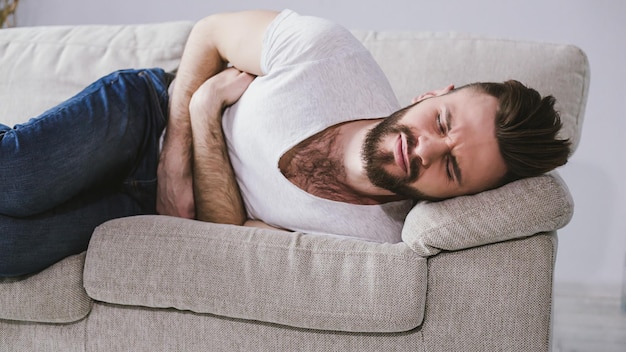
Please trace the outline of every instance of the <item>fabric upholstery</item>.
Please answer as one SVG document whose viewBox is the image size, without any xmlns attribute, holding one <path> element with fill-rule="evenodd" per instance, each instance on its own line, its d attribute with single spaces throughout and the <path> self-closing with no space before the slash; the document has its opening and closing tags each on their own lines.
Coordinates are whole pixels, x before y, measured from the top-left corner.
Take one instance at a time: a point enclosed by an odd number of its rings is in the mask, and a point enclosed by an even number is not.
<svg viewBox="0 0 626 352">
<path fill-rule="evenodd" d="M 123 306 L 95 303 L 86 334 L 90 337 L 86 342 L 87 352 L 159 352 L 182 351 L 239 352 L 259 351 L 284 352 L 327 352 L 346 351 L 425 352 L 421 330 L 417 329 L 402 333 L 351 333 L 303 329 L 247 320 L 233 319 L 185 311 Z M 427 352 L 445 351 L 436 348 Z"/>
<path fill-rule="evenodd" d="M 423 256 L 435 255 L 442 250 L 453 251 L 526 236 L 540 232 L 551 231 L 561 228 L 567 224 L 573 215 L 573 200 L 564 181 L 554 172 L 543 176 L 520 180 L 497 189 L 470 196 L 460 197 L 442 202 L 430 203 L 426 202 L 417 204 L 407 217 L 402 234 L 403 241 L 419 254 Z"/>
<path fill-rule="evenodd" d="M 186 39 L 192 25 L 188 22 L 126 26 L 62 26 L 4 29 L 0 31 L 0 123 L 11 126 L 36 116 L 75 94 L 94 80 L 114 70 L 135 67 L 162 67 L 167 70 L 174 70 L 178 65 Z M 77 320 L 89 313 L 90 302 L 82 286 L 82 272 L 84 256 L 67 259 L 52 267 L 19 282 L 0 281 L 0 319 L 48 322 L 64 322 Z M 57 293 L 53 288 L 61 288 Z"/>
<path fill-rule="evenodd" d="M 353 239 L 282 232 L 270 230 L 211 224 L 161 216 L 139 216 L 110 221 L 97 228 L 90 244 L 85 267 L 84 284 L 90 298 L 109 303 L 189 310 L 200 313 L 209 313 L 235 318 L 243 318 L 311 329 L 367 332 L 387 332 L 404 331 L 417 327 L 422 321 L 425 302 L 427 261 L 416 254 L 403 243 L 382 244 Z"/>
<path fill-rule="evenodd" d="M 552 265 L 555 252 L 555 234 L 546 234 L 462 251 L 443 253 L 429 260 L 429 288 L 426 320 L 421 327 L 400 333 L 351 333 L 303 329 L 177 310 L 124 306 L 100 303 L 95 303 L 87 333 L 91 338 L 86 345 L 89 351 L 203 351 L 210 345 L 212 351 L 437 351 L 445 352 L 452 351 L 482 352 L 487 351 L 548 351 L 550 317 Z"/>
<path fill-rule="evenodd" d="M 0 319 L 0 352 L 85 352 L 87 318 L 75 322 L 62 324 L 38 323 L 19 321 L 4 320 Z M 114 350 L 107 350 L 111 352 Z"/>
<path fill-rule="evenodd" d="M 156 217 L 121 219 L 101 226 L 88 253 L 84 279 L 88 294 L 97 300 L 91 305 L 76 273 L 84 257 L 72 257 L 24 280 L 0 281 L 0 351 L 212 351 L 349 351 L 549 351 L 551 283 L 555 248 L 555 235 L 534 235 L 536 221 L 542 231 L 549 231 L 551 218 L 512 206 L 520 196 L 528 208 L 554 204 L 552 223 L 555 229 L 567 221 L 570 198 L 561 203 L 553 199 L 563 188 L 555 174 L 496 189 L 483 197 L 473 196 L 436 203 L 420 203 L 407 219 L 404 243 L 389 245 L 320 236 L 278 234 L 272 231 L 206 224 Z M 448 84 L 514 78 L 555 96 L 567 127 L 564 134 L 578 144 L 589 83 L 589 65 L 583 52 L 573 46 L 483 38 L 451 33 L 385 32 L 356 31 L 390 79 L 401 102 L 408 103 L 413 96 Z M 2 29 L 0 37 L 0 123 L 19 123 L 66 99 L 100 76 L 120 68 L 159 66 L 171 71 L 177 67 L 191 22 L 128 26 L 82 26 Z M 484 235 L 476 229 L 489 224 Z"/>
<path fill-rule="evenodd" d="M 579 142 L 589 84 L 589 65 L 585 53 L 575 46 L 480 37 L 465 34 L 451 33 L 372 31 L 353 31 L 371 52 L 389 78 L 401 103 L 408 104 L 414 96 L 452 83 L 458 86 L 478 81 L 498 81 L 516 79 L 536 89 L 543 95 L 553 94 L 557 99 L 557 107 L 564 124 L 562 137 L 570 139 L 574 150 Z M 420 255 L 429 256 L 444 250 L 456 250 L 561 228 L 570 221 L 573 211 L 573 201 L 564 183 L 555 172 L 549 175 L 517 182 L 485 193 L 438 202 L 421 202 L 407 216 L 402 239 Z"/>
<path fill-rule="evenodd" d="M 35 116 L 69 98 L 100 77 L 119 69 L 160 67 L 168 71 L 176 69 L 192 24 L 188 22 L 167 23 L 126 26 L 119 25 L 113 26 L 100 25 L 82 26 L 57 26 L 30 28 L 29 27 L 4 29 L 0 32 L 0 94 L 2 101 L 0 108 L 0 123 L 11 126 Z"/>
<path fill-rule="evenodd" d="M 402 104 L 408 105 L 412 98 L 426 92 L 453 84 L 457 87 L 477 81 L 503 81 L 509 79 L 516 79 L 536 89 L 543 95 L 554 95 L 557 99 L 557 107 L 564 122 L 563 137 L 570 138 L 574 150 L 579 143 L 590 79 L 588 59 L 582 50 L 572 45 L 546 43 L 483 37 L 457 33 L 404 32 L 392 31 L 354 31 L 355 35 L 360 39 L 371 52 L 389 78 Z"/>
<path fill-rule="evenodd" d="M 552 294 L 553 265 L 556 253 L 556 238 L 554 232 L 460 251 L 442 253 L 429 259 L 428 289 L 426 318 L 422 327 L 426 351 L 462 351 L 471 352 L 494 351 L 550 351 L 550 345 L 550 326 Z"/>
<path fill-rule="evenodd" d="M 78 321 L 90 313 L 92 301 L 87 295 L 82 285 L 83 265 L 85 257 L 85 253 L 65 258 L 65 259 L 39 273 L 25 277 L 13 278 L 0 278 L 0 319 L 34 322 L 53 323 L 66 323 Z"/>
</svg>

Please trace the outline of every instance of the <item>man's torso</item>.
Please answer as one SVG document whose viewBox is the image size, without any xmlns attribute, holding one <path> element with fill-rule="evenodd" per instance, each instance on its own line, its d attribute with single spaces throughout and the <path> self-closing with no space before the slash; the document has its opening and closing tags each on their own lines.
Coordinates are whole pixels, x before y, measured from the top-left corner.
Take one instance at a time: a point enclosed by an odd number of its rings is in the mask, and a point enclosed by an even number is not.
<svg viewBox="0 0 626 352">
<path fill-rule="evenodd" d="M 323 154 L 318 157 L 308 157 L 309 150 L 301 147 L 308 141 L 319 142 L 318 137 L 333 133 L 333 127 L 348 121 L 386 116 L 398 109 L 398 103 L 386 78 L 365 48 L 344 29 L 319 19 L 303 18 L 294 13 L 284 12 L 270 25 L 264 44 L 262 66 L 266 74 L 253 82 L 237 104 L 225 112 L 223 125 L 231 160 L 248 214 L 251 218 L 263 220 L 270 225 L 309 233 L 328 233 L 384 241 L 396 242 L 400 240 L 400 232 L 404 218 L 411 206 L 410 202 L 397 202 L 380 205 L 356 205 L 312 195 L 326 184 L 332 186 L 332 182 L 319 182 L 325 177 L 335 178 L 337 165 L 330 165 L 332 158 L 324 158 L 324 148 L 312 148 Z M 308 185 L 307 180 L 292 173 L 302 167 L 302 159 L 318 161 L 308 166 L 308 172 L 318 173 L 318 182 Z M 321 191 L 332 192 L 332 187 Z"/>
</svg>

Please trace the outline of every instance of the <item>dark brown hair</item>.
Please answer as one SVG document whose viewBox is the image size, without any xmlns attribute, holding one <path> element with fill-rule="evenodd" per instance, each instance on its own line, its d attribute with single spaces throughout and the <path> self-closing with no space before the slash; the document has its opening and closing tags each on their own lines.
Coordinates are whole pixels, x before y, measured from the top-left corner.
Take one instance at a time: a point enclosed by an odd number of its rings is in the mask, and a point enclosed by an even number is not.
<svg viewBox="0 0 626 352">
<path fill-rule="evenodd" d="M 471 88 L 492 96 L 498 99 L 499 105 L 495 120 L 496 136 L 501 154 L 507 167 L 507 173 L 503 180 L 502 184 L 519 179 L 543 174 L 565 164 L 570 153 L 570 143 L 568 139 L 559 139 L 557 135 L 562 126 L 560 116 L 554 107 L 556 100 L 553 96 L 542 97 L 536 90 L 527 87 L 515 80 L 510 80 L 502 83 L 474 83 L 460 88 Z"/>
</svg>

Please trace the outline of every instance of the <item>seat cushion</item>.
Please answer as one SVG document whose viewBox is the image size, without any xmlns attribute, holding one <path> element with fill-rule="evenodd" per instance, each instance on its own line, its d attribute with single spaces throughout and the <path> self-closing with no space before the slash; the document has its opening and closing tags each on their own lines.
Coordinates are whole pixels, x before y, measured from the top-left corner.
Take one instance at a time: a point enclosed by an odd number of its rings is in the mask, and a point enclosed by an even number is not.
<svg viewBox="0 0 626 352">
<path fill-rule="evenodd" d="M 178 309 L 242 319 L 255 320 L 302 328 L 357 332 L 393 332 L 410 330 L 422 324 L 425 303 L 427 263 L 403 243 L 383 244 L 329 236 L 321 236 L 207 223 L 163 216 L 141 216 L 109 221 L 96 229 L 89 247 L 85 268 L 85 286 L 89 295 L 96 300 L 114 304 Z"/>
<path fill-rule="evenodd" d="M 48 323 L 68 323 L 77 321 L 85 317 L 91 311 L 92 301 L 87 295 L 82 283 L 83 266 L 85 258 L 85 253 L 71 256 L 36 274 L 17 278 L 8 278 L 0 279 L 0 319 Z"/>
</svg>

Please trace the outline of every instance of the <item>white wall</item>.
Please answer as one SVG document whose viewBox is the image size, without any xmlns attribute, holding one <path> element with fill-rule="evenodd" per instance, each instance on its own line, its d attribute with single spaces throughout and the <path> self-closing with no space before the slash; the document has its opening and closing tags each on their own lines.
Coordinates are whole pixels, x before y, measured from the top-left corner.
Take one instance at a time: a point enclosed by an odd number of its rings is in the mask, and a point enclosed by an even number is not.
<svg viewBox="0 0 626 352">
<path fill-rule="evenodd" d="M 625 94 L 621 84 L 626 81 L 626 40 L 622 39 L 626 31 L 626 2 L 621 0 L 562 0 L 558 1 L 544 0 L 448 0 L 432 1 L 398 0 L 371 1 L 355 0 L 320 0 L 316 1 L 258 0 L 251 5 L 245 0 L 215 1 L 187 0 L 169 1 L 147 0 L 21 0 L 18 15 L 18 25 L 75 24 L 109 24 L 140 23 L 179 20 L 196 20 L 208 13 L 255 8 L 281 9 L 287 7 L 303 13 L 327 17 L 353 29 L 406 29 L 436 31 L 461 31 L 500 37 L 575 44 L 585 50 L 591 63 L 591 86 L 581 144 L 569 164 L 562 169 L 562 174 L 568 183 L 576 203 L 575 215 L 571 223 L 561 231 L 556 272 L 556 283 L 581 283 L 599 287 L 610 287 L 615 294 L 622 280 L 626 246 L 626 203 L 618 200 L 626 198 L 626 190 L 621 180 L 626 171 L 626 159 L 617 142 L 626 138 Z"/>
</svg>

